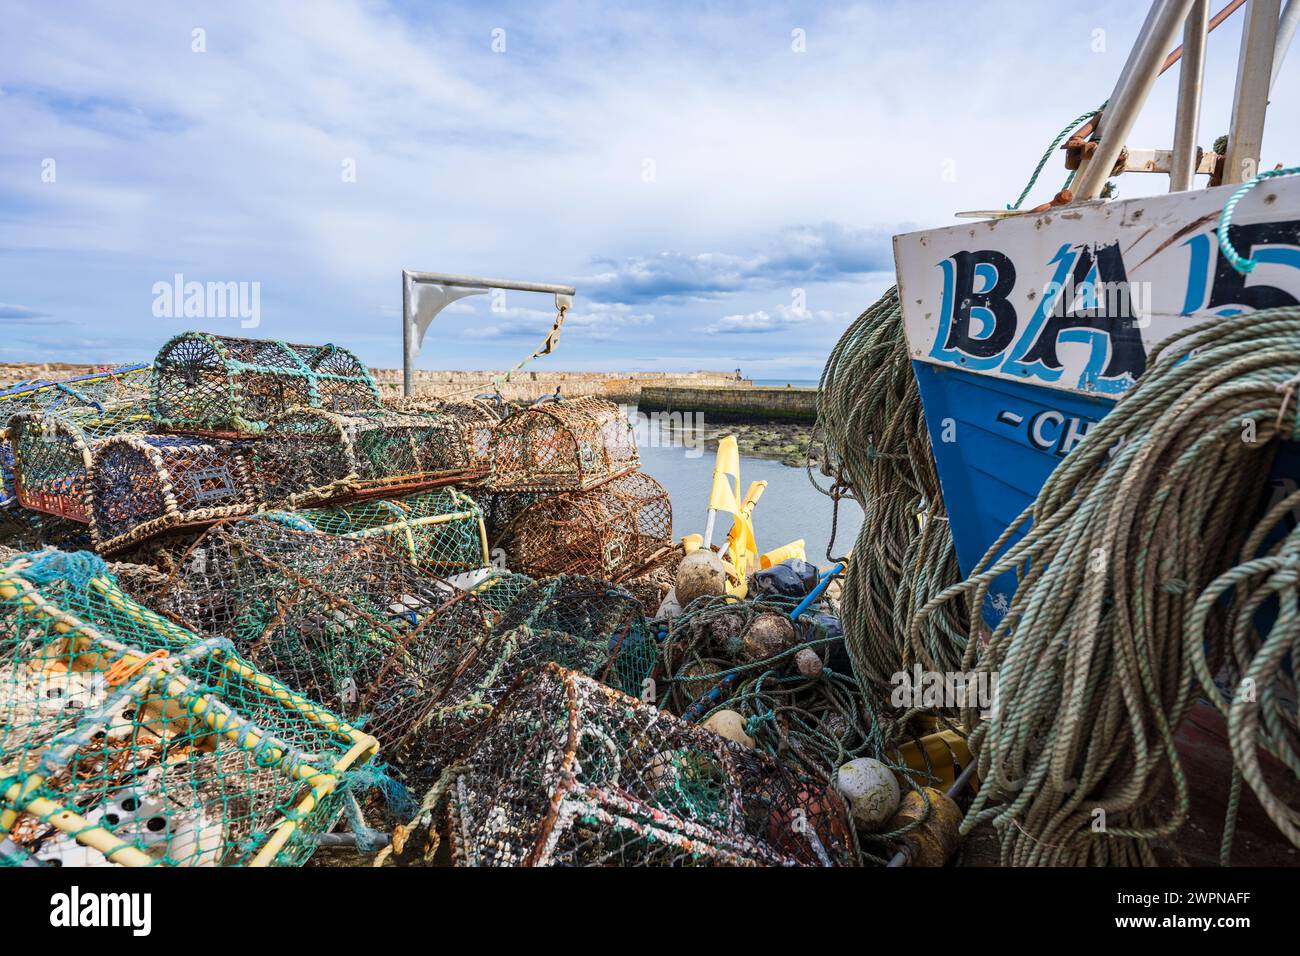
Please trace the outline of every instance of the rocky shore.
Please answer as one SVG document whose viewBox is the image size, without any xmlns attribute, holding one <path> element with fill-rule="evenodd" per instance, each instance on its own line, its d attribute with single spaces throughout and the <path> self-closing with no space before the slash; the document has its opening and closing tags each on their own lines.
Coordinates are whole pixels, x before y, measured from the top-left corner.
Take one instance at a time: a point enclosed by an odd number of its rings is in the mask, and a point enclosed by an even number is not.
<svg viewBox="0 0 1300 956">
<path fill-rule="evenodd" d="M 804 467 L 813 429 L 810 424 L 800 423 L 768 422 L 764 423 L 732 423 L 706 427 L 705 440 L 710 451 L 715 449 L 720 438 L 727 435 L 735 435 L 741 456 L 778 460 L 790 467 Z"/>
</svg>

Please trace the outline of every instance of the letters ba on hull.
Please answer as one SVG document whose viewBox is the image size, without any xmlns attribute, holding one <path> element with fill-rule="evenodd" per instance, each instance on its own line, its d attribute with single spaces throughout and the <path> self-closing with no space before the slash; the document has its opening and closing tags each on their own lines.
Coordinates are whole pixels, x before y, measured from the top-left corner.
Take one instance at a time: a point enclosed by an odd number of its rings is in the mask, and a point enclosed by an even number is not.
<svg viewBox="0 0 1300 956">
<path fill-rule="evenodd" d="M 1300 304 L 1300 176 L 1261 181 L 1235 208 L 1229 236 L 1239 255 L 1258 261 L 1249 275 L 1238 272 L 1220 251 L 1217 232 L 1221 211 L 1236 187 L 1231 186 L 1079 207 L 902 235 L 893 240 L 908 345 L 914 360 L 1030 384 L 1117 399 L 1143 371 L 1152 347 L 1175 331 L 1220 315 Z"/>
</svg>

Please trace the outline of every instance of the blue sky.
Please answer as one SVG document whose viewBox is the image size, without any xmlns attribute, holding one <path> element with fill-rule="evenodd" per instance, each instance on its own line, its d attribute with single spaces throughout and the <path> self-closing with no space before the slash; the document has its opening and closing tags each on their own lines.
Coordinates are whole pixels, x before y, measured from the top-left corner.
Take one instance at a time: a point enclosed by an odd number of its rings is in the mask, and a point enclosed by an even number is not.
<svg viewBox="0 0 1300 956">
<path fill-rule="evenodd" d="M 579 292 L 559 350 L 536 367 L 633 370 L 736 369 L 758 378 L 814 378 L 845 325 L 892 282 L 891 234 L 950 223 L 955 210 L 1000 207 L 1015 197 L 1046 144 L 1068 120 L 1106 99 L 1145 10 L 1141 2 L 972 1 L 809 4 L 361 2 L 91 3 L 8 0 L 0 51 L 0 360 L 126 361 L 149 358 L 165 338 L 192 325 L 239 335 L 237 320 L 154 317 L 154 284 L 180 273 L 189 281 L 260 282 L 261 336 L 347 344 L 373 365 L 399 366 L 401 268 L 573 283 Z M 463 300 L 438 318 L 419 360 L 422 368 L 505 368 L 532 351 L 553 318 L 547 297 L 510 293 L 495 312 L 485 298 Z M 1300 162 L 1300 128 L 1293 122 L 1300 91 L 1300 55 L 1292 56 L 1275 89 L 1263 165 Z M 1212 36 L 1203 146 L 1226 129 L 1241 15 Z M 1130 142 L 1167 147 L 1176 72 L 1167 74 Z M 1163 192 L 1166 178 L 1126 176 L 1121 196 Z M 1065 175 L 1054 161 L 1032 201 L 1048 198 Z"/>
</svg>

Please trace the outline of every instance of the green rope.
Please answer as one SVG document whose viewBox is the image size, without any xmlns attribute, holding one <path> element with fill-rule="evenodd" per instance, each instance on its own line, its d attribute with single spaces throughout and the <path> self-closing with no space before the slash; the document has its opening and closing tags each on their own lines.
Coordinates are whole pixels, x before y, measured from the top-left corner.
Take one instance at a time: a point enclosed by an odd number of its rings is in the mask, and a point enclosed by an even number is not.
<svg viewBox="0 0 1300 956">
<path fill-rule="evenodd" d="M 1266 486 L 1274 452 L 1297 424 L 1293 385 L 1300 362 L 1300 308 L 1290 307 L 1215 319 L 1187 329 L 1154 348 L 1140 381 L 1051 474 L 1035 500 L 993 544 L 971 577 L 928 602 L 913 621 L 913 635 L 945 604 L 964 596 L 968 615 L 976 614 L 996 577 L 1015 570 L 1020 580 L 1010 608 L 985 645 L 968 643 L 961 670 L 997 674 L 997 705 L 990 720 L 964 712 L 983 784 L 963 824 L 964 833 L 987 821 L 999 832 L 1006 865 L 1154 865 L 1153 845 L 1175 834 L 1188 817 L 1189 786 L 1174 744 L 1174 732 L 1191 707 L 1197 681 L 1226 714 L 1237 768 L 1275 820 L 1296 820 L 1268 791 L 1253 759 L 1258 747 L 1274 750 L 1298 768 L 1294 716 L 1276 702 L 1293 683 L 1284 661 L 1300 630 L 1295 610 L 1300 545 L 1292 542 L 1257 560 L 1267 529 L 1247 530 Z M 1250 678 L 1260 694 L 1223 700 L 1211 677 L 1226 657 L 1230 673 Z M 1255 611 L 1271 592 L 1285 597 L 1277 622 L 1267 637 L 1254 636 Z M 1174 802 L 1167 810 L 1158 799 L 1172 781 Z M 1226 614 L 1220 601 L 1233 590 Z"/>
<path fill-rule="evenodd" d="M 1257 264 L 1257 260 L 1243 257 L 1236 251 L 1229 237 L 1229 229 L 1233 212 L 1240 201 L 1258 184 L 1268 179 L 1300 173 L 1300 166 L 1263 172 L 1242 184 L 1226 202 L 1221 213 L 1217 230 L 1218 240 L 1222 254 L 1238 273 L 1247 274 L 1253 271 Z"/>
<path fill-rule="evenodd" d="M 868 700 L 887 700 L 896 675 L 918 661 L 937 671 L 955 670 L 967 640 L 959 606 L 933 619 L 914 641 L 909 640 L 911 613 L 960 577 L 916 380 L 906 341 L 897 290 L 891 289 L 852 323 L 835 346 L 824 368 L 817 399 L 818 430 L 823 437 L 825 469 L 836 477 L 831 497 L 852 497 L 862 504 L 865 517 L 843 581 L 841 615 L 853 670 Z M 904 731 L 901 726 L 884 732 L 887 737 Z"/>
<path fill-rule="evenodd" d="M 1039 161 L 1022 192 L 1014 204 L 1008 204 L 1006 208 L 1010 210 L 1018 210 L 1034 187 L 1050 157 L 1054 154 L 1064 140 L 1085 122 L 1102 111 L 1108 103 L 1103 103 L 1100 107 L 1081 115 L 1072 121 L 1056 136 Z M 1075 172 L 1071 171 L 1066 180 L 1064 188 L 1068 188 L 1073 180 Z"/>
</svg>

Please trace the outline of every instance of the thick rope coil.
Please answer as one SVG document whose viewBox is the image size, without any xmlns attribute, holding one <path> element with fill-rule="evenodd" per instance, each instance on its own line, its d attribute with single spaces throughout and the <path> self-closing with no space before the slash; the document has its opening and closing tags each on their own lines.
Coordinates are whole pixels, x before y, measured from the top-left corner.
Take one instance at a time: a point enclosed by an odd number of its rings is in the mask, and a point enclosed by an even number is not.
<svg viewBox="0 0 1300 956">
<path fill-rule="evenodd" d="M 1249 677 L 1258 689 L 1255 699 L 1211 697 L 1226 711 L 1238 770 L 1293 841 L 1296 813 L 1270 801 L 1254 758 L 1258 746 L 1271 750 L 1295 768 L 1295 724 L 1278 707 L 1279 691 L 1289 683 L 1286 656 L 1297 648 L 1293 598 L 1266 637 L 1256 636 L 1257 610 L 1269 594 L 1296 588 L 1291 544 L 1275 545 L 1263 564 L 1254 558 L 1268 530 L 1254 525 L 1277 446 L 1295 434 L 1295 405 L 1279 416 L 1279 389 L 1300 367 L 1300 308 L 1290 307 L 1214 319 L 1183 331 L 1153 349 L 1144 376 L 1053 472 L 1035 500 L 994 545 L 968 579 L 927 603 L 913 620 L 913 637 L 952 600 L 965 596 L 968 615 L 978 612 L 994 578 L 1013 570 L 1020 576 L 1016 595 L 986 646 L 968 643 L 962 667 L 996 675 L 996 702 L 991 719 L 978 724 L 970 739 L 984 783 L 962 826 L 965 832 L 987 821 L 1000 831 L 1004 864 L 1154 864 L 1151 842 L 1174 834 L 1188 817 L 1189 788 L 1174 746 L 1174 733 L 1191 706 L 1197 680 L 1208 692 L 1223 661 L 1232 680 Z M 1239 581 L 1243 584 L 1225 610 L 1218 597 Z M 1173 809 L 1156 809 L 1172 783 Z"/>
<path fill-rule="evenodd" d="M 923 411 L 906 341 L 897 289 L 891 289 L 850 325 L 828 358 L 818 392 L 818 426 L 824 442 L 827 467 L 861 504 L 866 515 L 843 582 L 842 613 L 845 638 L 855 673 L 868 700 L 888 699 L 894 676 L 919 661 L 928 669 L 949 671 L 960 661 L 967 634 L 957 607 L 931 619 L 924 630 L 909 640 L 911 613 L 939 591 L 960 579 Z"/>
</svg>

